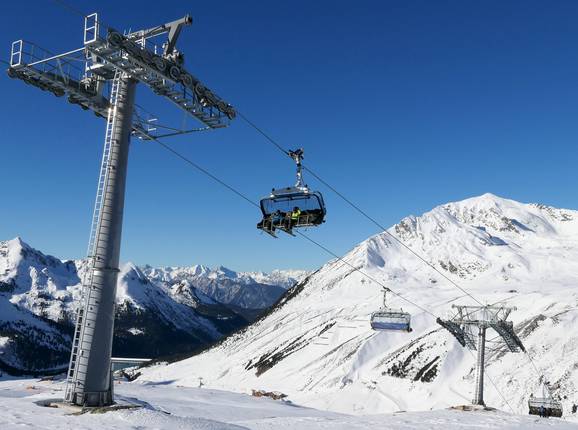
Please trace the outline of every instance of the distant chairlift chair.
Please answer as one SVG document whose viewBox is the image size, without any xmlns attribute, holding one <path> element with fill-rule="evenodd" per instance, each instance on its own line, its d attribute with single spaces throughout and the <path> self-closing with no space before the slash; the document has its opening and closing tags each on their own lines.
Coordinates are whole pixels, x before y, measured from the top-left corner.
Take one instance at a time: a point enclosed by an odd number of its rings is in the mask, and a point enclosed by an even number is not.
<svg viewBox="0 0 578 430">
<path fill-rule="evenodd" d="M 302 173 L 302 168 L 303 150 L 299 149 L 294 151 L 290 151 L 291 156 L 297 165 L 297 181 L 295 186 L 278 189 L 273 189 L 270 195 L 261 199 L 260 204 L 263 217 L 261 221 L 257 224 L 257 228 L 276 238 L 275 233 L 277 229 L 294 236 L 293 232 L 293 228 L 311 227 L 317 227 L 325 221 L 326 209 L 322 194 L 316 191 L 310 191 L 307 185 L 303 184 Z"/>
<path fill-rule="evenodd" d="M 536 415 L 544 417 L 562 417 L 563 411 L 561 403 L 553 398 L 546 382 L 542 386 L 542 397 L 535 397 L 531 395 L 528 401 L 529 411 L 529 415 Z"/>
<path fill-rule="evenodd" d="M 411 315 L 401 309 L 395 309 L 387 307 L 386 298 L 386 293 L 391 290 L 384 288 L 383 291 L 383 307 L 379 310 L 371 314 L 370 324 L 372 329 L 378 331 L 405 331 L 410 332 L 412 331 L 411 324 Z"/>
</svg>

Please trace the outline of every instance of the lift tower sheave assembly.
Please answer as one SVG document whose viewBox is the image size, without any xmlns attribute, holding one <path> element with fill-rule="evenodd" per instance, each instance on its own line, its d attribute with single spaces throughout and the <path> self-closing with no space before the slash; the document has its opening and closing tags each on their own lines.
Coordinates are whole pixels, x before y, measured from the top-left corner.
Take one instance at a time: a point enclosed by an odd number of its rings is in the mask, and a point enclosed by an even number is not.
<svg viewBox="0 0 578 430">
<path fill-rule="evenodd" d="M 485 305 L 487 306 L 468 306 L 452 305 L 458 312 L 451 320 L 436 319 L 438 323 L 455 337 L 461 345 L 477 352 L 476 369 L 476 383 L 474 397 L 471 404 L 485 406 L 484 397 L 484 379 L 486 355 L 486 333 L 488 328 L 494 329 L 502 339 L 510 352 L 515 352 L 525 351 L 523 344 L 514 331 L 512 322 L 507 320 L 511 312 L 517 309 L 513 307 L 508 307 Z M 477 334 L 477 343 L 474 339 Z"/>
<path fill-rule="evenodd" d="M 134 135 L 145 140 L 225 127 L 236 114 L 234 108 L 217 96 L 184 68 L 184 57 L 175 47 L 181 28 L 192 23 L 190 16 L 149 29 L 123 34 L 108 27 L 106 36 L 102 36 L 97 14 L 85 16 L 84 29 L 84 47 L 56 55 L 20 39 L 12 45 L 8 75 L 60 97 L 67 95 L 67 100 L 106 119 L 106 131 L 88 250 L 88 263 L 84 278 L 81 301 L 78 307 L 65 395 L 65 401 L 84 406 L 105 406 L 113 403 L 113 388 L 111 376 L 111 359 L 117 279 L 118 275 L 130 137 Z M 144 84 L 157 94 L 191 115 L 203 124 L 204 128 L 188 129 L 163 126 L 134 103 L 137 83 Z M 153 42 L 162 36 L 166 36 L 163 45 L 157 46 Z"/>
</svg>

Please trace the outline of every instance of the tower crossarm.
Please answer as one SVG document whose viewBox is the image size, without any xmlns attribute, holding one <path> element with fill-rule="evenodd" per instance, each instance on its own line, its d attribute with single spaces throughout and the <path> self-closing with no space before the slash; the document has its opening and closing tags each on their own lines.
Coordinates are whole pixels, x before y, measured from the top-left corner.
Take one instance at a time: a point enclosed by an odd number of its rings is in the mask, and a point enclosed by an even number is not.
<svg viewBox="0 0 578 430">
<path fill-rule="evenodd" d="M 228 126 L 230 120 L 236 117 L 235 109 L 202 84 L 201 81 L 184 68 L 182 55 L 173 50 L 178 32 L 169 30 L 170 41 L 173 45 L 172 52 L 163 54 L 163 50 L 150 43 L 144 36 L 139 39 L 133 36 L 139 32 L 131 33 L 130 37 L 126 36 L 115 30 L 109 28 L 106 37 L 100 36 L 97 15 L 93 13 L 91 20 L 85 22 L 85 47 L 93 61 L 88 67 L 91 73 L 107 79 L 114 75 L 115 70 L 120 69 L 129 76 L 148 86 L 156 94 L 162 96 L 210 128 L 220 128 Z"/>
<path fill-rule="evenodd" d="M 450 332 L 462 346 L 466 347 L 471 350 L 475 350 L 477 349 L 475 340 L 467 329 L 453 321 L 449 320 L 442 320 L 441 318 L 437 318 L 437 323 Z"/>
<path fill-rule="evenodd" d="M 9 77 L 19 79 L 44 91 L 49 91 L 59 98 L 67 94 L 69 102 L 80 105 L 84 109 L 91 109 L 100 116 L 106 116 L 109 101 L 103 96 L 96 79 L 92 79 L 87 75 L 82 67 L 84 59 L 83 55 L 84 49 L 73 50 L 59 55 L 54 55 L 38 46 L 32 43 L 19 40 L 12 43 L 10 66 L 7 71 Z"/>
<path fill-rule="evenodd" d="M 490 325 L 501 337 L 504 341 L 510 352 L 517 353 L 515 352 L 525 351 L 525 348 L 520 338 L 515 334 L 513 327 L 513 323 L 510 321 L 499 321 Z"/>
<path fill-rule="evenodd" d="M 507 307 L 491 305 L 481 306 L 453 305 L 452 308 L 456 309 L 456 314 L 452 319 L 444 320 L 438 318 L 437 322 L 454 336 L 462 346 L 466 346 L 472 350 L 476 349 L 474 337 L 472 331 L 475 327 L 485 329 L 490 328 L 494 329 L 503 340 L 510 351 L 515 352 L 525 351 L 524 345 L 515 332 L 511 321 L 506 320 L 515 307 Z"/>
<path fill-rule="evenodd" d="M 491 326 L 501 321 L 505 321 L 513 310 L 517 309 L 514 307 L 507 307 L 490 305 L 482 306 L 452 305 L 452 308 L 457 309 L 457 313 L 453 320 L 453 321 L 461 325 L 472 325 L 479 326 L 483 325 L 487 327 Z"/>
<path fill-rule="evenodd" d="M 85 110 L 92 110 L 97 117 L 107 118 L 110 104 L 109 99 L 104 93 L 104 82 L 86 72 L 79 66 L 86 61 L 83 48 L 55 55 L 30 42 L 20 40 L 12 43 L 11 61 L 7 73 L 9 77 L 21 80 L 26 83 L 58 97 L 67 96 L 68 102 L 79 106 Z M 147 140 L 194 131 L 199 129 L 190 130 L 172 129 L 170 133 L 166 133 L 155 125 L 156 118 L 149 114 L 144 114 L 135 109 L 132 124 L 133 134 L 143 140 Z"/>
</svg>

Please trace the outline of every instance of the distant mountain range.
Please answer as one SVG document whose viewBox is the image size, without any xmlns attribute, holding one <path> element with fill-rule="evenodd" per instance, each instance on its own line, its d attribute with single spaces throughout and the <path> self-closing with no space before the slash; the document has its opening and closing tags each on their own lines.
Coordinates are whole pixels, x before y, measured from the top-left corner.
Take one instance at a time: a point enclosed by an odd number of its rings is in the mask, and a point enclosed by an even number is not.
<svg viewBox="0 0 578 430">
<path fill-rule="evenodd" d="M 473 396 L 475 357 L 436 323 L 436 318 L 423 310 L 448 318 L 452 313 L 451 304 L 476 304 L 472 299 L 386 234 L 382 233 L 366 239 L 342 257 L 349 265 L 335 258 L 295 286 L 262 318 L 247 328 L 230 336 L 214 347 L 186 360 L 141 369 L 141 381 L 166 381 L 183 386 L 197 386 L 200 379 L 208 387 L 249 393 L 253 390 L 280 391 L 290 400 L 307 406 L 357 414 L 385 413 L 389 411 L 437 409 L 470 402 Z M 488 331 L 486 402 L 503 410 L 527 413 L 527 401 L 531 393 L 541 394 L 540 386 L 543 379 L 550 382 L 554 396 L 562 401 L 566 414 L 576 414 L 578 409 L 578 211 L 561 209 L 539 204 L 525 204 L 487 194 L 474 198 L 442 205 L 420 216 L 409 216 L 387 230 L 482 303 L 499 303 L 517 307 L 510 317 L 534 364 L 523 353 L 511 354 L 494 331 Z M 412 313 L 413 332 L 375 332 L 370 329 L 369 316 L 382 305 L 382 286 L 356 271 L 351 266 L 360 270 L 422 308 L 389 294 L 389 305 Z"/>
<path fill-rule="evenodd" d="M 221 267 L 214 270 L 204 266 L 155 268 L 148 266 L 140 268 L 128 262 L 121 269 L 119 276 L 113 356 L 156 357 L 187 353 L 205 347 L 231 332 L 245 326 L 280 298 L 286 290 L 307 273 L 300 271 L 275 271 L 270 274 L 237 272 Z M 61 260 L 44 254 L 17 238 L 0 243 L 0 369 L 15 374 L 36 372 L 59 371 L 66 367 L 69 356 L 75 306 L 80 296 L 82 278 L 87 264 L 82 260 Z"/>
</svg>

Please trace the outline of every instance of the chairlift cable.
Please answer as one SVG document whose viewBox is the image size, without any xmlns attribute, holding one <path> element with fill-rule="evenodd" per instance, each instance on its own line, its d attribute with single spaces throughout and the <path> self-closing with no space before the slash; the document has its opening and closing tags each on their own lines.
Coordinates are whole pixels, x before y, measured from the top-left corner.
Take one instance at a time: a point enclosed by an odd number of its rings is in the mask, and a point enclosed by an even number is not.
<svg viewBox="0 0 578 430">
<path fill-rule="evenodd" d="M 350 267 L 364 276 L 370 280 L 375 282 L 382 287 L 387 289 L 389 293 L 390 292 L 405 301 L 409 303 L 435 318 L 437 318 L 437 316 L 427 309 L 396 292 L 382 283 L 380 281 L 369 275 L 345 260 L 345 259 L 318 242 L 303 233 L 304 232 L 297 231 L 297 233 L 332 256 L 337 259 L 344 264 Z"/>
<path fill-rule="evenodd" d="M 90 15 L 84 13 L 84 12 L 63 0 L 46 0 L 50 3 L 55 3 L 53 4 L 58 5 L 67 10 L 86 19 Z M 104 27 L 108 30 L 115 30 L 115 28 L 100 20 L 100 17 L 98 20 L 98 25 Z"/>
<path fill-rule="evenodd" d="M 388 231 L 384 226 L 354 203 L 348 198 L 304 164 L 302 164 L 303 169 L 307 171 L 314 177 L 337 195 L 343 200 L 390 237 L 441 276 L 466 295 L 482 306 L 483 303 L 432 264 L 397 237 Z M 290 152 L 285 149 L 270 136 L 242 113 L 237 110 L 238 116 L 265 138 L 269 142 L 286 155 L 291 157 Z M 538 369 L 527 351 L 524 351 L 528 357 L 537 374 L 540 376 Z M 395 294 L 403 298 L 402 296 L 392 291 Z M 303 237 L 309 238 L 302 234 Z M 419 305 L 418 308 L 423 309 Z M 328 252 L 335 256 L 335 254 Z"/>
<path fill-rule="evenodd" d="M 406 249 L 458 289 L 483 307 L 483 303 L 462 287 L 442 272 L 436 267 L 407 245 L 400 239 L 388 231 L 384 226 L 354 203 L 330 184 L 305 165 L 302 164 L 303 169 L 308 171 L 314 177 L 337 195 L 343 200 L 394 240 Z M 269 142 L 286 155 L 291 157 L 291 152 L 285 149 L 279 144 L 269 135 L 248 118 L 241 112 L 237 111 L 238 115 L 249 125 L 265 138 Z M 341 258 L 321 245 L 315 242 L 310 238 L 302 233 L 298 232 L 305 238 L 311 241 L 323 249 L 330 254 L 344 262 Z M 392 293 L 407 301 L 407 299 L 399 294 L 392 291 Z M 533 361 L 531 362 L 537 374 L 540 375 Z M 424 308 L 414 303 L 411 303 L 423 310 Z M 529 358 L 531 359 L 527 351 L 525 351 Z M 434 315 L 431 312 L 427 311 L 430 315 Z M 387 289 L 384 285 L 378 282 L 382 286 Z M 509 403 L 508 406 L 512 409 Z"/>
<path fill-rule="evenodd" d="M 150 136 L 152 140 L 177 157 L 231 191 L 252 205 L 260 209 L 259 205 L 239 191 L 222 180 L 190 159 L 186 157 L 168 145 L 153 136 Z M 285 149 L 241 112 L 236 112 L 242 119 L 278 149 L 286 155 L 293 159 L 292 152 Z M 373 280 L 381 286 L 387 289 L 387 287 L 344 260 L 344 259 L 312 239 L 303 233 L 299 232 L 301 236 L 307 239 L 328 253 L 341 261 L 368 278 Z M 89 16 L 73 6 L 62 0 L 49 0 L 76 14 L 85 18 Z M 390 289 L 392 293 L 434 317 L 435 315 L 423 307 L 411 301 L 402 295 Z M 317 178 L 337 193 L 336 190 L 303 165 L 303 168 L 311 172 Z M 370 217 L 346 199 L 347 202 L 367 217 Z M 105 23 L 99 20 L 99 24 L 108 29 L 113 29 Z M 339 192 L 340 197 L 345 198 Z"/>
<path fill-rule="evenodd" d="M 287 156 L 291 157 L 290 152 L 284 148 L 279 144 L 271 137 L 264 131 L 248 118 L 241 112 L 237 110 L 237 115 L 245 121 L 249 125 L 253 128 L 260 134 L 268 141 Z"/>
<path fill-rule="evenodd" d="M 315 178 L 332 191 L 339 197 L 363 216 L 403 247 L 428 266 L 462 292 L 480 305 L 484 304 L 456 282 L 447 276 L 431 263 L 397 237 L 388 231 L 384 226 L 326 181 L 304 164 L 302 164 L 303 169 L 309 172 Z M 290 151 L 285 149 L 274 139 L 241 112 L 237 111 L 239 117 L 260 134 L 280 151 L 291 158 Z M 540 376 L 540 373 L 537 368 L 528 351 L 524 351 L 528 358 L 537 375 Z M 327 252 L 337 258 L 340 258 L 335 254 L 326 249 L 319 244 L 315 242 L 314 243 L 321 247 Z M 299 232 L 305 238 L 312 241 L 309 237 Z M 406 300 L 408 300 L 393 291 L 391 292 Z M 420 305 L 416 307 L 423 309 Z M 512 409 L 509 403 L 508 406 Z M 495 385 L 492 380 L 492 384 Z"/>
<path fill-rule="evenodd" d="M 482 303 L 455 282 L 452 280 L 395 236 L 373 218 L 362 210 L 313 171 L 303 164 L 303 169 L 305 169 L 352 207 L 400 244 L 457 288 L 482 306 Z M 199 165 L 164 143 L 152 136 L 152 140 L 171 153 L 199 171 L 212 179 L 255 207 L 260 208 L 258 204 Z M 303 233 L 298 231 L 301 236 L 308 240 L 364 276 L 371 279 L 397 296 L 427 313 L 435 317 L 433 313 L 396 292 L 387 287 L 380 282 L 344 260 L 344 259 Z M 286 150 L 267 134 L 240 112 L 236 113 L 248 124 L 264 137 L 279 150 L 291 158 L 291 153 Z M 56 4 L 85 18 L 88 16 L 81 11 L 62 0 L 51 0 Z M 494 382 L 490 379 L 493 386 L 513 412 L 513 410 Z M 99 24 L 109 29 L 113 28 L 99 20 Z M 528 356 L 535 370 L 539 373 L 531 357 Z M 1 62 L 10 66 L 10 63 L 4 60 L 0 60 Z"/>
<path fill-rule="evenodd" d="M 315 178 L 333 192 L 367 219 L 374 224 L 390 237 L 420 260 L 453 285 L 483 307 L 483 303 L 432 264 L 397 237 L 387 230 L 384 226 L 326 181 L 304 164 L 302 164 L 303 169 L 309 172 Z M 291 156 L 289 151 L 286 150 L 269 135 L 243 114 L 237 110 L 238 115 L 268 141 L 286 155 Z M 539 377 L 541 375 L 528 351 L 524 351 L 536 373 Z M 321 247 L 335 257 L 340 258 L 336 255 L 323 247 Z M 406 300 L 408 300 L 393 291 L 391 292 Z M 310 238 L 300 233 L 305 238 L 312 241 Z M 422 306 L 417 307 L 423 310 Z M 509 403 L 508 406 L 512 409 Z M 316 243 L 319 247 L 321 245 Z M 384 285 L 378 282 L 382 286 Z"/>
<path fill-rule="evenodd" d="M 436 315 L 427 309 L 396 292 L 379 281 L 353 265 L 337 254 L 325 246 L 310 237 L 301 231 L 296 231 L 299 235 L 337 259 L 344 264 L 352 268 L 352 269 L 386 289 L 393 294 L 437 319 Z M 252 205 L 258 207 L 258 205 L 249 198 L 211 173 L 169 146 L 160 141 L 159 139 L 153 138 L 153 140 L 172 153 L 176 156 L 217 182 L 236 194 Z M 491 377 L 485 372 L 497 392 L 513 413 L 515 413 L 509 402 L 501 392 Z M 474 355 L 470 350 L 470 354 Z"/>
<path fill-rule="evenodd" d="M 484 372 L 485 375 L 491 383 L 502 399 L 507 405 L 513 414 L 517 414 L 514 410 L 511 405 L 503 394 L 498 388 L 492 377 L 491 377 L 488 372 L 486 368 Z M 466 348 L 470 353 L 475 362 L 476 358 L 474 354 L 470 349 Z"/>
<path fill-rule="evenodd" d="M 386 227 L 385 227 L 334 187 L 322 178 L 311 169 L 304 164 L 302 164 L 303 169 L 307 171 L 320 182 L 332 191 L 344 201 L 381 230 L 423 262 L 445 279 L 476 302 L 483 306 L 483 303 L 442 272 L 436 267 L 394 235 L 388 231 Z M 268 141 L 286 155 L 290 156 L 290 152 L 285 149 L 270 136 L 244 115 L 241 112 L 237 111 L 239 117 L 243 119 L 246 123 L 252 127 Z"/>
<path fill-rule="evenodd" d="M 234 193 L 253 206 L 259 208 L 259 205 L 242 193 L 201 166 L 163 142 L 158 139 L 153 137 L 152 140 L 171 153 L 199 171 Z M 437 316 L 427 309 L 412 301 L 388 287 L 373 277 L 369 275 L 345 260 L 345 259 L 310 237 L 301 231 L 297 231 L 298 234 L 320 248 L 324 251 L 369 279 L 375 282 L 382 287 L 387 289 L 393 294 L 397 296 L 435 318 L 437 318 Z"/>
<path fill-rule="evenodd" d="M 259 205 L 245 195 L 226 183 L 210 172 L 172 148 L 172 147 L 162 142 L 158 139 L 153 137 L 152 140 L 177 157 L 181 159 L 199 171 L 210 177 L 212 179 L 229 190 L 237 195 L 255 207 L 259 208 Z"/>
<path fill-rule="evenodd" d="M 484 305 L 470 293 L 464 289 L 420 255 L 391 233 L 382 225 L 355 204 L 332 186 L 313 171 L 303 164 L 302 167 L 310 173 L 352 207 L 377 226 L 384 232 L 418 258 L 453 285 L 471 298 L 480 305 Z M 260 134 L 280 151 L 291 158 L 291 152 L 282 147 L 279 143 L 241 112 L 237 110 L 237 115 Z M 80 10 L 63 0 L 48 0 L 84 18 L 88 16 Z M 183 160 L 207 174 L 220 183 L 221 181 L 190 160 Z M 242 198 L 259 207 L 256 203 L 242 195 L 225 183 L 221 183 L 235 193 L 240 195 Z M 99 24 L 109 29 L 113 29 L 105 23 L 99 20 Z M 163 145 L 166 149 L 171 150 L 168 146 L 155 139 L 159 144 Z M 181 154 L 175 153 L 178 157 L 182 158 Z"/>
</svg>

